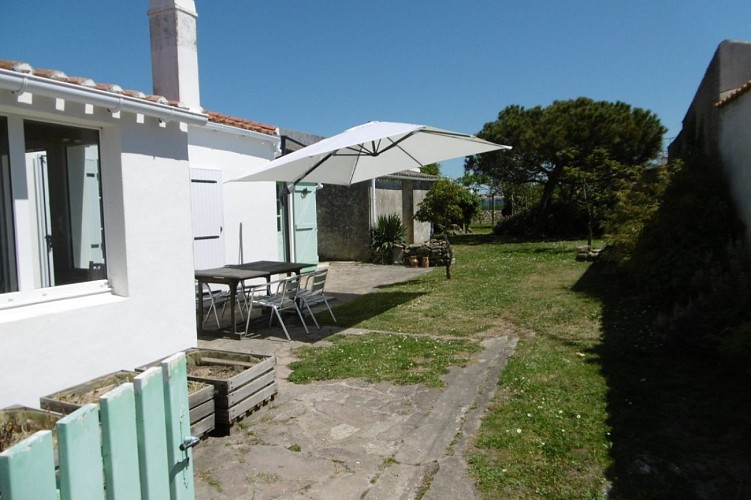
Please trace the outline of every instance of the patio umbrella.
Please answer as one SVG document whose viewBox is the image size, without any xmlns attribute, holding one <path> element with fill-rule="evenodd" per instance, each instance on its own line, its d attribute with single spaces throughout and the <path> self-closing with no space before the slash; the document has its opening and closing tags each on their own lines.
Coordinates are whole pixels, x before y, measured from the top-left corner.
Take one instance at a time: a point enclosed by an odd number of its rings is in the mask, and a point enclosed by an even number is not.
<svg viewBox="0 0 751 500">
<path fill-rule="evenodd" d="M 280 181 L 294 184 L 300 182 L 347 185 L 441 161 L 502 149 L 511 148 L 483 140 L 471 135 L 448 131 L 428 126 L 393 122 L 370 122 L 353 128 L 273 160 L 260 171 L 228 181 Z"/>
</svg>

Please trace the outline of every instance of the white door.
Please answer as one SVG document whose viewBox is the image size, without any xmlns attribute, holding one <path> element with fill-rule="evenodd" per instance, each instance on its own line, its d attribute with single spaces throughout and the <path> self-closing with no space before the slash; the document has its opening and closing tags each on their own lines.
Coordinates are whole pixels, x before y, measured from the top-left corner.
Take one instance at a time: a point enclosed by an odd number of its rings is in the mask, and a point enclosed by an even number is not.
<svg viewBox="0 0 751 500">
<path fill-rule="evenodd" d="M 220 170 L 190 168 L 193 234 L 194 240 L 194 269 L 204 269 L 225 266 L 223 227 L 224 222 L 223 209 L 223 188 Z"/>
</svg>

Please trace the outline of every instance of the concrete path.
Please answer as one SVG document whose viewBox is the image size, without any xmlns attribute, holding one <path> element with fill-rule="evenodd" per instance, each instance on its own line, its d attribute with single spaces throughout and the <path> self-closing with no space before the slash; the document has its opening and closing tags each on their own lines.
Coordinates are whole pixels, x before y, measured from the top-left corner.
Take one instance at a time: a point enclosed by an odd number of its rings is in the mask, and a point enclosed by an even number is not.
<svg viewBox="0 0 751 500">
<path fill-rule="evenodd" d="M 468 367 L 453 369 L 446 377 L 446 387 L 438 389 L 421 386 L 396 386 L 384 383 L 370 384 L 358 379 L 353 379 L 297 385 L 286 381 L 295 348 L 312 343 L 300 326 L 291 328 L 292 342 L 284 340 L 278 327 L 261 333 L 255 338 L 241 339 L 204 336 L 198 344 L 202 347 L 277 356 L 279 393 L 272 403 L 238 424 L 231 436 L 207 439 L 195 449 L 196 496 L 200 499 L 272 499 L 276 498 L 319 499 L 466 499 L 477 498 L 472 479 L 468 474 L 464 453 L 479 427 L 481 418 L 494 393 L 500 373 L 515 344 L 500 332 L 490 332 L 483 342 L 484 349 Z M 347 263 L 332 263 L 329 288 L 341 300 L 350 300 L 359 293 L 368 293 L 377 286 L 407 279 L 426 270 Z M 326 336 L 342 331 L 331 327 L 325 327 L 313 337 L 315 344 L 324 344 Z M 362 330 L 349 329 L 341 333 L 356 335 L 368 333 Z"/>
</svg>

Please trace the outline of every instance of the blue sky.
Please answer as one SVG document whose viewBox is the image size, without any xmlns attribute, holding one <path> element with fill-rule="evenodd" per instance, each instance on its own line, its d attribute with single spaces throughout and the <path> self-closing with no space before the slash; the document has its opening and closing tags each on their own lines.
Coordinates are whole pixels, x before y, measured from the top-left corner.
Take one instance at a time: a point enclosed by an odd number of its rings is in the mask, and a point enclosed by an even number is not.
<svg viewBox="0 0 751 500">
<path fill-rule="evenodd" d="M 201 104 L 209 110 L 326 136 L 374 119 L 418 123 L 474 134 L 508 105 L 545 106 L 555 100 L 580 97 L 624 102 L 654 111 L 669 130 L 668 139 L 679 133 L 682 119 L 717 45 L 724 39 L 751 40 L 751 2 L 747 0 L 594 0 L 542 1 L 460 0 L 310 1 L 197 0 Z M 22 60 L 36 67 L 59 69 L 71 76 L 84 76 L 151 93 L 151 76 L 147 0 L 34 0 L 0 0 L 0 59 Z M 461 161 L 443 164 L 443 173 L 454 177 L 462 174 Z"/>
</svg>

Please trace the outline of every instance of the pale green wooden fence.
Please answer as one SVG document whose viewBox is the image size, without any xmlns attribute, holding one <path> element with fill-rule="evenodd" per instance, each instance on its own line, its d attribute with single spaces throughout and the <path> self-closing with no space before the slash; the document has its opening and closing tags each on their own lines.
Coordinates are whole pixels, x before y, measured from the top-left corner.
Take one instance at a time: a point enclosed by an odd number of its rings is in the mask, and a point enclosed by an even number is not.
<svg viewBox="0 0 751 500">
<path fill-rule="evenodd" d="M 123 384 L 103 396 L 98 404 L 89 404 L 61 419 L 56 424 L 58 444 L 59 477 L 56 472 L 52 433 L 48 430 L 38 432 L 0 454 L 0 499 L 5 500 L 86 500 L 90 499 L 125 500 L 137 499 L 150 500 L 181 500 L 194 499 L 193 471 L 190 432 L 186 364 L 185 353 L 179 353 L 161 362 L 161 367 L 154 367 L 137 376 L 132 383 Z"/>
</svg>

